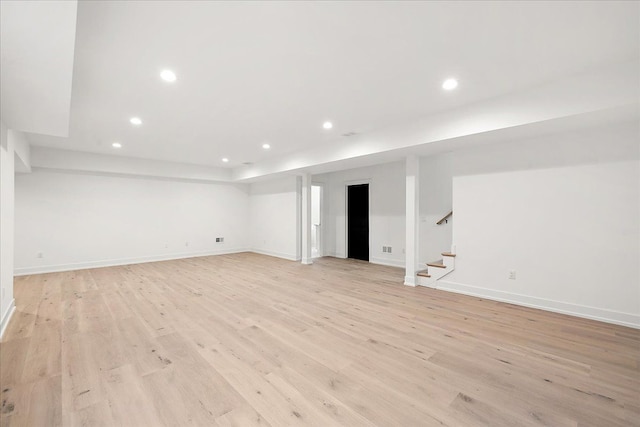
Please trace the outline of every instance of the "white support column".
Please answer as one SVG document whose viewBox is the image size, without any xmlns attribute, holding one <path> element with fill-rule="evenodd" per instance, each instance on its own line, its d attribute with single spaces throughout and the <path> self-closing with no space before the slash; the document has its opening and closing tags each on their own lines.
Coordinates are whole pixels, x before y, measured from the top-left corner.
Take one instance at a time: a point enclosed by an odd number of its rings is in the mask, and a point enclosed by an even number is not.
<svg viewBox="0 0 640 427">
<path fill-rule="evenodd" d="M 411 155 L 406 157 L 406 224 L 405 228 L 406 232 L 405 247 L 405 261 L 406 269 L 405 273 L 404 284 L 410 286 L 416 286 L 416 274 L 418 270 L 418 254 L 419 210 L 419 159 L 416 155 Z"/>
<path fill-rule="evenodd" d="M 15 181 L 15 156 L 14 147 L 15 139 L 9 136 L 10 132 L 0 119 L 0 247 L 0 339 L 4 332 L 15 309 L 15 304 L 13 292 L 14 264 L 14 247 Z"/>
<path fill-rule="evenodd" d="M 312 264 L 311 245 L 311 175 L 307 173 L 302 175 L 302 194 L 301 203 L 302 207 L 301 211 L 302 215 L 301 228 L 302 264 Z"/>
</svg>

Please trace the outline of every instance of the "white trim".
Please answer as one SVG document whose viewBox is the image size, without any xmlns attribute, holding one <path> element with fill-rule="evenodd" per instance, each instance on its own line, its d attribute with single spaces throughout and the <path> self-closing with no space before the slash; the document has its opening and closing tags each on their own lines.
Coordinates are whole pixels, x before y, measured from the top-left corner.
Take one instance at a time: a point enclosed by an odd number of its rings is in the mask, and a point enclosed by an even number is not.
<svg viewBox="0 0 640 427">
<path fill-rule="evenodd" d="M 37 266 L 16 268 L 14 272 L 14 276 L 22 276 L 32 274 L 37 274 L 95 268 L 154 262 L 207 256 L 229 254 L 251 251 L 248 249 L 240 248 L 238 249 L 209 251 L 169 254 L 152 256 L 128 258 L 90 261 L 77 263 Z"/>
<path fill-rule="evenodd" d="M 256 249 L 250 249 L 247 251 L 252 252 L 258 254 L 276 257 L 292 261 L 301 261 L 301 257 L 296 256 L 298 255 L 272 251 Z"/>
<path fill-rule="evenodd" d="M 404 285 L 414 287 L 416 287 L 416 281 L 414 276 L 405 276 L 404 279 Z"/>
<path fill-rule="evenodd" d="M 370 263 L 375 264 L 395 267 L 404 268 L 405 268 L 405 263 L 404 259 L 390 259 L 371 257 L 369 261 Z"/>
<path fill-rule="evenodd" d="M 16 309 L 15 303 L 15 299 L 12 299 L 9 305 L 0 322 L 0 340 L 1 340 L 12 317 Z"/>
<path fill-rule="evenodd" d="M 640 315 L 593 307 L 575 304 L 506 292 L 494 290 L 444 280 L 436 282 L 436 289 L 468 295 L 503 302 L 564 314 L 595 320 L 640 329 Z"/>
<path fill-rule="evenodd" d="M 340 254 L 336 252 L 325 252 L 323 255 L 323 257 L 331 257 L 343 259 L 345 259 L 347 258 L 343 255 L 345 254 Z"/>
<path fill-rule="evenodd" d="M 324 256 L 324 229 L 323 227 L 325 223 L 324 207 L 324 203 L 325 183 L 321 182 L 315 182 L 312 178 L 311 186 L 320 187 L 320 195 L 319 202 L 320 218 L 319 231 L 316 238 L 317 248 L 317 256 L 314 258 L 319 258 Z"/>
</svg>

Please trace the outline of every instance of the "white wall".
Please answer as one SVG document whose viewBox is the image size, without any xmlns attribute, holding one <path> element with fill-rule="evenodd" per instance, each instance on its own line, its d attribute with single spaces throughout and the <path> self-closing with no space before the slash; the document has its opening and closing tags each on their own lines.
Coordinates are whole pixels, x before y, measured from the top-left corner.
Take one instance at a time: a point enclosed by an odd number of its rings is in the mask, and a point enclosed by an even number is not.
<svg viewBox="0 0 640 427">
<path fill-rule="evenodd" d="M 323 207 L 325 222 L 323 233 L 323 251 L 325 256 L 347 257 L 346 242 L 346 186 L 354 183 L 369 182 L 370 200 L 370 262 L 403 267 L 405 263 L 403 250 L 405 246 L 404 236 L 405 230 L 405 167 L 404 162 L 396 162 L 374 166 L 313 176 L 313 182 L 324 183 Z M 382 246 L 391 246 L 393 251 L 389 254 L 382 252 Z"/>
<path fill-rule="evenodd" d="M 453 153 L 447 153 L 434 156 L 420 158 L 420 208 L 419 213 L 420 217 L 419 230 L 419 262 L 423 263 L 420 267 L 425 269 L 424 263 L 442 259 L 441 252 L 451 251 L 453 224 L 456 216 L 450 217 L 446 222 L 439 225 L 435 223 L 452 210 L 452 183 L 453 173 L 452 169 Z"/>
<path fill-rule="evenodd" d="M 8 129 L 0 119 L 0 338 L 3 333 L 14 308 L 13 285 L 13 269 L 14 255 L 13 251 L 14 239 L 14 151 L 8 133 Z"/>
<path fill-rule="evenodd" d="M 454 244 L 457 250 L 456 270 L 437 284 L 439 288 L 640 327 L 640 168 L 637 123 L 554 135 L 536 140 L 491 146 L 456 152 L 453 161 Z M 516 280 L 509 280 L 509 270 L 516 270 Z"/>
<path fill-rule="evenodd" d="M 247 185 L 203 183 L 182 181 L 53 172 L 36 169 L 31 174 L 17 175 L 16 180 L 15 270 L 17 274 L 71 269 L 240 251 L 248 249 L 249 196 Z M 215 243 L 215 237 L 224 237 L 224 243 Z"/>
<path fill-rule="evenodd" d="M 263 182 L 252 183 L 250 187 L 250 211 L 249 215 L 250 221 L 250 246 L 253 251 L 292 260 L 301 260 L 301 253 L 299 245 L 300 221 L 300 186 L 299 179 L 294 175 Z"/>
</svg>

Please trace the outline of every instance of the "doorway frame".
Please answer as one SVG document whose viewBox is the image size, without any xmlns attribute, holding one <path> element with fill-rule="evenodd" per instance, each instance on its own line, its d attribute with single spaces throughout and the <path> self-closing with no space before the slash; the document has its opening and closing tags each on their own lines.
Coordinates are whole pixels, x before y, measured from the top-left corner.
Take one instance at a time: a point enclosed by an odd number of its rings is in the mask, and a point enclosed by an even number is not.
<svg viewBox="0 0 640 427">
<path fill-rule="evenodd" d="M 324 238 L 325 222 L 326 224 L 325 217 L 324 203 L 325 191 L 325 182 L 317 182 L 311 181 L 311 187 L 316 186 L 320 187 L 320 198 L 319 202 L 320 218 L 320 227 L 318 247 L 317 258 L 324 257 L 324 244 L 325 236 Z M 313 226 L 313 224 L 310 225 Z"/>
<path fill-rule="evenodd" d="M 349 248 L 348 229 L 348 214 L 349 216 L 348 207 L 348 186 L 368 184 L 368 220 L 369 224 L 368 231 L 369 257 L 369 263 L 371 262 L 372 244 L 372 223 L 371 221 L 372 217 L 371 213 L 372 201 L 372 185 L 373 181 L 370 177 L 366 179 L 344 181 L 343 189 L 344 193 L 344 210 L 345 214 L 344 229 L 345 244 L 344 251 L 344 258 L 348 259 Z"/>
</svg>

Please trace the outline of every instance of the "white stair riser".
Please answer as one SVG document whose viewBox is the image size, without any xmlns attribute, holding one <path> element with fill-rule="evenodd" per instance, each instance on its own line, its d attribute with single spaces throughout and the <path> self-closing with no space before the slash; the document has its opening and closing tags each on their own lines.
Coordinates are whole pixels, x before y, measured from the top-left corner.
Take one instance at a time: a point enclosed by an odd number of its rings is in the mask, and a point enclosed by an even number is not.
<svg viewBox="0 0 640 427">
<path fill-rule="evenodd" d="M 435 288 L 438 280 L 448 274 L 455 269 L 455 257 L 443 256 L 443 263 L 445 266 L 445 268 L 427 266 L 428 273 L 432 276 L 428 278 L 427 277 L 417 276 L 416 284 L 429 287 Z M 451 249 L 455 249 L 454 245 Z M 452 251 L 451 253 L 456 253 Z"/>
<path fill-rule="evenodd" d="M 429 278 L 418 276 L 418 280 L 416 282 L 417 285 L 434 288 L 437 286 L 435 286 L 436 280 L 432 278 L 434 277 Z"/>
<path fill-rule="evenodd" d="M 453 268 L 445 268 L 429 267 L 429 273 L 432 277 L 426 278 L 427 277 L 418 276 L 421 285 L 429 286 L 433 287 L 433 285 L 430 285 L 450 272 L 453 271 Z"/>
</svg>

